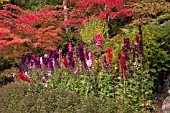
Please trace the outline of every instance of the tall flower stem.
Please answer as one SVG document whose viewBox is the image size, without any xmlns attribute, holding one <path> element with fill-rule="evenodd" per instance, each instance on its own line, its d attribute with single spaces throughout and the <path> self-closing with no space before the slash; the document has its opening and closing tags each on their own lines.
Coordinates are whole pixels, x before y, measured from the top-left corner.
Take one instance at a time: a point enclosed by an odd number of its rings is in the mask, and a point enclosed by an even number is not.
<svg viewBox="0 0 170 113">
<path fill-rule="evenodd" d="M 144 100 L 144 84 L 143 86 L 144 78 L 144 72 L 143 74 L 144 70 L 144 61 L 143 63 L 144 57 L 144 47 L 143 38 L 142 29 L 142 25 L 139 25 L 138 28 L 139 28 L 138 31 L 139 29 L 140 41 L 139 45 L 141 56 L 140 58 L 141 62 L 142 76 L 142 85 L 141 83 L 142 87 L 142 93 L 141 91 L 142 95 L 142 99 L 144 103 L 145 98 Z"/>
</svg>

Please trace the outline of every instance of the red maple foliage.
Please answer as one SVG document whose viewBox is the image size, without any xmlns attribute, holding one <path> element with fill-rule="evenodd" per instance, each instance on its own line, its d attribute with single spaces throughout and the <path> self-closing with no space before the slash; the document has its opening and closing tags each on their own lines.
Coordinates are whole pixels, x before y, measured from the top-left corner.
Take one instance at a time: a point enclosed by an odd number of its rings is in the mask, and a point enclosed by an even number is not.
<svg viewBox="0 0 170 113">
<path fill-rule="evenodd" d="M 93 18 L 97 16 L 99 19 L 103 19 L 107 22 L 109 22 L 110 19 L 114 19 L 118 16 L 121 16 L 119 17 L 124 18 L 128 16 L 132 16 L 133 14 L 133 8 L 131 8 L 133 2 L 135 2 L 138 0 L 70 0 L 70 2 L 76 6 L 70 7 L 66 10 L 69 10 L 68 17 L 70 19 L 65 20 L 65 24 L 66 26 L 70 24 L 71 23 L 83 23 L 89 19 Z"/>
<path fill-rule="evenodd" d="M 60 29 L 60 24 L 63 20 L 62 6 L 49 6 L 47 5 L 42 8 L 36 12 L 32 12 L 25 10 L 24 10 L 19 7 L 15 5 L 10 4 L 6 4 L 4 5 L 3 6 L 4 10 L 0 10 L 0 54 L 5 54 L 6 58 L 11 57 L 15 57 L 19 56 L 25 52 L 30 52 L 36 48 L 36 47 L 40 47 L 44 49 L 57 49 L 57 47 L 56 43 L 60 40 L 62 40 L 62 38 L 58 35 L 62 33 L 61 27 Z"/>
</svg>

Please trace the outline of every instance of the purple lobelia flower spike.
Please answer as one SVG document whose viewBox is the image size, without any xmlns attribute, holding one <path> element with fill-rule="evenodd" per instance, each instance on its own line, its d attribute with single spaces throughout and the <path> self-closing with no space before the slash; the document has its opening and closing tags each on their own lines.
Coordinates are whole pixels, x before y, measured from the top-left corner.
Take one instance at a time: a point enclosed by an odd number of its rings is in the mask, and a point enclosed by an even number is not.
<svg viewBox="0 0 170 113">
<path fill-rule="evenodd" d="M 53 72 L 54 71 L 53 58 L 49 58 L 48 66 L 51 71 Z"/>
<path fill-rule="evenodd" d="M 130 45 L 129 38 L 124 38 L 124 46 L 122 47 L 123 53 L 127 62 L 129 59 Z"/>
<path fill-rule="evenodd" d="M 19 73 L 22 73 L 23 69 L 23 68 L 20 64 L 19 69 Z"/>
<path fill-rule="evenodd" d="M 28 59 L 28 64 L 29 64 L 31 60 L 31 55 L 32 57 L 31 53 L 27 53 L 27 55 L 26 55 Z"/>
<path fill-rule="evenodd" d="M 83 45 L 79 45 L 81 46 L 78 46 L 78 49 L 80 61 L 84 63 L 85 61 L 84 53 L 84 49 Z"/>
<path fill-rule="evenodd" d="M 60 68 L 59 60 L 57 58 L 55 61 L 55 67 Z"/>
<path fill-rule="evenodd" d="M 56 59 L 56 51 L 54 50 L 50 50 L 49 57 L 49 58 L 53 58 Z"/>
<path fill-rule="evenodd" d="M 48 57 L 44 56 L 42 56 L 43 63 L 46 67 L 48 64 L 48 59 L 49 61 Z"/>
<path fill-rule="evenodd" d="M 68 54 L 69 66 L 69 67 L 73 69 L 75 66 L 75 62 L 73 58 L 73 51 L 69 51 Z"/>
<path fill-rule="evenodd" d="M 82 64 L 83 64 L 84 68 L 87 68 L 86 61 L 85 63 L 84 51 L 84 47 L 85 46 L 82 45 L 78 46 L 79 57 Z"/>
<path fill-rule="evenodd" d="M 21 64 L 24 64 L 26 60 L 26 57 L 25 56 L 21 56 L 20 58 Z"/>
<path fill-rule="evenodd" d="M 30 65 L 32 69 L 34 66 L 34 64 L 36 60 L 36 56 L 34 55 L 32 55 L 31 58 Z"/>
<path fill-rule="evenodd" d="M 107 70 L 109 65 L 108 64 L 106 58 L 106 56 L 104 56 L 103 65 L 104 69 Z"/>
</svg>

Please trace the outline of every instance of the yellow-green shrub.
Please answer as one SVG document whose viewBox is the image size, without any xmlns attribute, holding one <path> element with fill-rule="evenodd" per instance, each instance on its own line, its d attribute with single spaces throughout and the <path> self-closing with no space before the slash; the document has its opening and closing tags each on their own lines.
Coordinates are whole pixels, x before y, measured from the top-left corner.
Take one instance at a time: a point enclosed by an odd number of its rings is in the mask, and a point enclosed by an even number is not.
<svg viewBox="0 0 170 113">
<path fill-rule="evenodd" d="M 106 32 L 109 30 L 105 28 L 105 23 L 103 21 L 96 19 L 92 19 L 94 20 L 91 20 L 85 23 L 83 27 L 83 29 L 81 29 L 80 34 L 82 38 L 82 39 L 85 43 L 90 44 L 93 42 L 94 42 L 94 36 L 97 34 L 102 34 L 102 37 L 104 37 L 106 33 Z"/>
</svg>

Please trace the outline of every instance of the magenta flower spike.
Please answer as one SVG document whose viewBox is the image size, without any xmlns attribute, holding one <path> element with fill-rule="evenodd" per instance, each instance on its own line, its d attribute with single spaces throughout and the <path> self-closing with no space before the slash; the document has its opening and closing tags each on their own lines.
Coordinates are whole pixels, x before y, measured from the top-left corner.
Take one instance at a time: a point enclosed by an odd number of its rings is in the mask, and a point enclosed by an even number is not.
<svg viewBox="0 0 170 113">
<path fill-rule="evenodd" d="M 96 36 L 95 34 L 94 40 L 95 38 L 96 46 L 101 47 L 102 47 L 102 34 L 97 34 Z"/>
<path fill-rule="evenodd" d="M 73 50 L 71 42 L 68 42 L 68 51 L 73 51 Z"/>
</svg>

